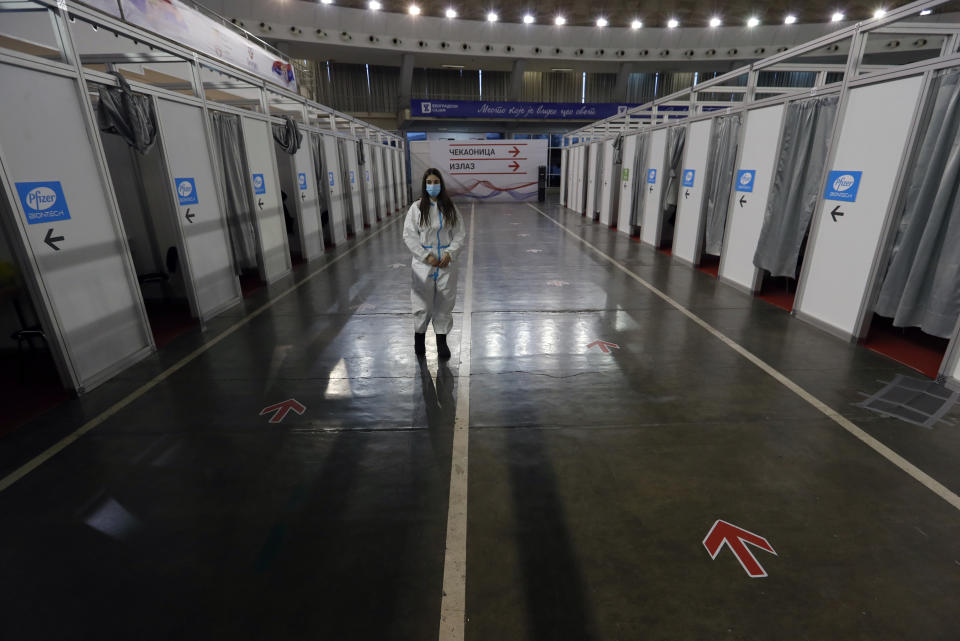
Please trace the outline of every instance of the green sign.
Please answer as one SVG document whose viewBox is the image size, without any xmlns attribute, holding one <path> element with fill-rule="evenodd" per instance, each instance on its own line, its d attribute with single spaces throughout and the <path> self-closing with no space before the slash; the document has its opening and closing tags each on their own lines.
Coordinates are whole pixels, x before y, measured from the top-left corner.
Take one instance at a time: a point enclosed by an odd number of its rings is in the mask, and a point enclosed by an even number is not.
<svg viewBox="0 0 960 641">
<path fill-rule="evenodd" d="M 629 168 L 623 168 L 622 173 L 622 180 L 623 182 L 627 182 L 629 178 Z"/>
</svg>

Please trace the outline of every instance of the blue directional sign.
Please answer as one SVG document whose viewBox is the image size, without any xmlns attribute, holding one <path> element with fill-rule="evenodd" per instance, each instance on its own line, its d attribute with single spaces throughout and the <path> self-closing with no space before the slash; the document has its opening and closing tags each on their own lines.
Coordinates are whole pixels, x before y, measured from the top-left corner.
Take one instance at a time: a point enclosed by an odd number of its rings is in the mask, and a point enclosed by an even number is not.
<svg viewBox="0 0 960 641">
<path fill-rule="evenodd" d="M 193 205 L 198 204 L 198 197 L 194 178 L 189 177 L 183 178 L 175 178 L 175 184 L 178 197 L 179 205 Z"/>
<path fill-rule="evenodd" d="M 856 199 L 862 175 L 862 171 L 830 171 L 825 188 L 824 198 L 828 200 L 832 200 L 848 202 L 854 202 Z"/>
<path fill-rule="evenodd" d="M 329 184 L 332 188 L 335 185 L 334 172 L 330 171 L 328 172 L 329 178 Z"/>
<path fill-rule="evenodd" d="M 693 187 L 695 180 L 695 170 L 691 169 L 685 169 L 683 173 L 682 179 L 682 183 L 684 187 Z"/>
<path fill-rule="evenodd" d="M 66 220 L 71 218 L 66 199 L 60 181 L 44 181 L 42 182 L 19 182 L 15 184 L 29 225 Z"/>
<path fill-rule="evenodd" d="M 753 190 L 756 173 L 756 171 L 751 169 L 738 170 L 736 185 L 736 191 L 745 192 L 752 192 Z"/>
</svg>

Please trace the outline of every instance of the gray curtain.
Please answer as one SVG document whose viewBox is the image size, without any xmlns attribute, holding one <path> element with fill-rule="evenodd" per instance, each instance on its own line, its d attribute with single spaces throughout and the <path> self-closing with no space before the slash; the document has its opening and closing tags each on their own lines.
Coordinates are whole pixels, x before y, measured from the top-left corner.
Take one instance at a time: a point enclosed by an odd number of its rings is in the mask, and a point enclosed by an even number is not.
<svg viewBox="0 0 960 641">
<path fill-rule="evenodd" d="M 157 135 L 156 119 L 150 96 L 133 92 L 124 76 L 117 72 L 112 72 L 119 85 L 118 89 L 101 85 L 97 86 L 99 102 L 97 110 L 98 125 L 101 131 L 122 136 L 129 146 L 144 155 L 153 145 Z"/>
<path fill-rule="evenodd" d="M 933 106 L 917 157 L 910 171 L 899 228 L 890 262 L 882 284 L 876 310 L 879 315 L 893 318 L 895 327 L 917 326 L 930 335 L 951 338 L 960 312 L 960 71 L 954 70 L 940 77 L 933 94 Z"/>
<path fill-rule="evenodd" d="M 705 253 L 719 257 L 721 251 L 730 195 L 733 184 L 741 123 L 741 114 L 733 114 L 715 120 L 712 132 L 712 144 L 709 161 L 710 177 L 706 192 L 706 222 Z"/>
<path fill-rule="evenodd" d="M 830 143 L 830 137 L 837 112 L 838 96 L 830 96 L 791 103 L 785 112 L 782 141 L 758 243 L 753 262 L 756 267 L 767 270 L 774 276 L 787 276 L 795 279 L 801 249 L 814 211 L 820 198 L 819 190 Z"/>
<path fill-rule="evenodd" d="M 299 130 L 297 123 L 289 116 L 284 116 L 285 125 L 273 124 L 272 129 L 273 136 L 278 145 L 288 154 L 293 155 L 298 151 L 302 143 L 303 135 Z"/>
<path fill-rule="evenodd" d="M 646 171 L 648 150 L 649 131 L 636 135 L 635 156 L 631 169 L 633 173 L 632 208 L 630 215 L 630 224 L 635 227 L 641 225 L 640 216 L 642 215 L 644 198 L 647 181 Z"/>
<path fill-rule="evenodd" d="M 679 185 L 680 185 L 679 174 L 685 143 L 686 126 L 678 126 L 668 130 L 668 139 L 667 144 L 669 168 L 669 173 L 666 191 L 664 195 L 664 213 L 671 206 L 675 209 L 678 201 Z"/>
<path fill-rule="evenodd" d="M 235 265 L 238 270 L 257 268 L 256 237 L 254 227 L 252 205 L 247 187 L 248 178 L 245 164 L 240 123 L 238 116 L 213 111 L 210 115 L 216 150 L 224 181 L 226 215 Z"/>
</svg>

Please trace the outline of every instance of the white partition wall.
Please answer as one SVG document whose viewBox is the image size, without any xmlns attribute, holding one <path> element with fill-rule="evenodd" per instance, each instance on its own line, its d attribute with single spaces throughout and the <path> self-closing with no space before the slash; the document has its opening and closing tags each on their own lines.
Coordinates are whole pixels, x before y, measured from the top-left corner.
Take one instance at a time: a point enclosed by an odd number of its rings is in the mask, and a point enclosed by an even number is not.
<svg viewBox="0 0 960 641">
<path fill-rule="evenodd" d="M 707 158 L 709 150 L 712 125 L 712 120 L 702 120 L 690 124 L 688 131 L 681 173 L 681 181 L 678 199 L 676 224 L 673 247 L 673 255 L 682 261 L 694 265 L 699 263 L 702 240 L 702 215 L 706 180 Z"/>
<path fill-rule="evenodd" d="M 181 264 L 186 275 L 194 305 L 201 320 L 209 319 L 224 309 L 239 302 L 241 297 L 240 285 L 232 262 L 229 234 L 215 177 L 203 113 L 201 107 L 163 99 L 157 99 L 157 117 L 170 185 L 172 202 L 177 203 L 177 220 L 182 252 Z"/>
<path fill-rule="evenodd" d="M 347 163 L 347 170 L 345 174 L 346 185 L 351 203 L 352 225 L 356 235 L 362 234 L 364 229 L 363 206 L 361 191 L 361 178 L 359 174 L 359 168 L 356 143 L 354 140 L 342 140 L 341 144 L 344 150 Z"/>
<path fill-rule="evenodd" d="M 336 245 L 344 243 L 347 238 L 345 203 L 345 193 L 342 178 L 338 149 L 338 138 L 330 135 L 321 135 L 321 147 L 323 162 L 326 173 L 325 183 L 328 191 L 328 221 L 331 227 L 330 234 L 332 242 Z"/>
<path fill-rule="evenodd" d="M 383 177 L 382 148 L 378 143 L 371 143 L 370 148 L 371 152 L 373 181 L 375 200 L 377 205 L 378 219 L 385 219 L 388 214 L 387 210 L 385 190 Z"/>
<path fill-rule="evenodd" d="M 583 146 L 577 146 L 572 149 L 570 153 L 571 160 L 570 179 L 571 183 L 570 192 L 570 196 L 567 207 L 578 213 L 582 213 L 582 198 L 581 194 L 583 174 L 581 167 L 581 157 Z"/>
<path fill-rule="evenodd" d="M 593 218 L 597 199 L 597 189 L 598 165 L 600 161 L 600 143 L 592 143 L 586 148 L 587 152 L 586 177 L 586 203 L 583 213 L 588 217 Z"/>
<path fill-rule="evenodd" d="M 619 195 L 617 221 L 617 230 L 629 234 L 631 233 L 631 218 L 635 208 L 633 200 L 634 182 L 637 178 L 635 174 L 636 155 L 640 152 L 637 148 L 638 135 L 625 136 L 622 143 L 621 156 L 622 160 L 620 174 L 617 178 L 619 186 Z"/>
<path fill-rule="evenodd" d="M 774 172 L 778 149 L 777 145 L 783 120 L 784 105 L 776 105 L 746 112 L 743 138 L 733 194 L 727 219 L 719 273 L 721 280 L 746 291 L 755 292 L 760 288 L 761 272 L 752 264 L 762 226 L 765 210 Z"/>
<path fill-rule="evenodd" d="M 599 221 L 603 224 L 609 226 L 614 222 L 614 207 L 617 203 L 619 177 L 615 174 L 620 165 L 615 165 L 615 157 L 614 140 L 603 141 L 601 148 L 602 158 L 602 172 L 600 177 L 599 212 Z"/>
<path fill-rule="evenodd" d="M 644 194 L 643 215 L 641 219 L 641 241 L 653 247 L 659 247 L 662 222 L 662 211 L 661 204 L 663 188 L 668 179 L 667 173 L 666 153 L 667 129 L 658 129 L 651 133 L 647 156 L 646 171 L 645 175 L 641 178 L 644 182 L 642 193 Z"/>
<path fill-rule="evenodd" d="M 395 185 L 397 209 L 398 213 L 402 210 L 406 200 L 404 194 L 405 191 L 403 187 L 404 183 L 402 167 L 402 162 L 401 149 L 394 147 L 392 153 L 394 164 Z"/>
<path fill-rule="evenodd" d="M 395 178 L 393 167 L 393 158 L 389 147 L 382 144 L 380 146 L 382 154 L 384 171 L 383 175 L 384 179 L 385 198 L 387 205 L 387 212 L 391 215 L 397 212 L 396 195 L 394 184 Z"/>
<path fill-rule="evenodd" d="M 922 76 L 915 76 L 861 87 L 850 90 L 821 201 L 814 216 L 795 307 L 798 317 L 813 321 L 844 337 L 855 337 L 859 331 L 858 322 L 868 292 L 871 269 L 878 252 L 896 181 L 921 92 Z"/>
<path fill-rule="evenodd" d="M 65 385 L 79 391 L 91 388 L 152 350 L 153 344 L 136 278 L 98 141 L 87 132 L 93 114 L 74 77 L 44 73 L 33 68 L 0 63 L 0 117 L 0 141 L 4 186 L 13 219 L 8 226 L 17 253 L 24 258 L 24 274 Z M 14 92 L 10 87 L 30 88 Z M 45 199 L 38 205 L 37 195 Z"/>
<path fill-rule="evenodd" d="M 361 192 L 364 208 L 364 222 L 366 226 L 373 226 L 379 218 L 378 218 L 374 178 L 375 172 L 373 169 L 374 161 L 371 147 L 367 142 L 361 143 L 364 157 L 364 163 L 361 167 Z"/>
<path fill-rule="evenodd" d="M 569 150 L 565 148 L 561 150 L 561 168 L 560 175 L 561 179 L 559 204 L 565 207 L 567 200 L 566 189 L 568 184 L 567 177 L 567 173 L 569 169 Z"/>
<path fill-rule="evenodd" d="M 268 121 L 242 115 L 241 122 L 244 138 L 244 149 L 250 174 L 248 178 L 251 196 L 254 207 L 259 245 L 261 277 L 265 282 L 270 283 L 285 275 L 291 269 L 291 262 L 280 194 L 280 189 L 273 147 L 274 143 Z"/>
<path fill-rule="evenodd" d="M 297 194 L 294 198 L 300 228 L 301 252 L 304 259 L 310 261 L 324 253 L 322 231 L 320 221 L 320 211 L 316 180 L 316 170 L 313 165 L 313 154 L 309 147 L 311 139 L 309 135 L 304 135 L 304 142 L 293 157 L 293 166 L 295 173 Z"/>
</svg>

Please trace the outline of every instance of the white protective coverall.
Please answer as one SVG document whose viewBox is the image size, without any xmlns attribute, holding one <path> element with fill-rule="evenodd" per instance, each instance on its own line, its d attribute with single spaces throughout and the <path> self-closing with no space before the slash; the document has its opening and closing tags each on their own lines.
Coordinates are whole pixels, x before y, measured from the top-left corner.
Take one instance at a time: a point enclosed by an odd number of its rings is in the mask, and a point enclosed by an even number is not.
<svg viewBox="0 0 960 641">
<path fill-rule="evenodd" d="M 416 333 L 425 333 L 432 318 L 435 333 L 445 335 L 449 333 L 453 324 L 452 311 L 456 301 L 457 287 L 457 260 L 466 238 L 466 227 L 462 218 L 457 213 L 456 224 L 452 229 L 445 224 L 436 203 L 431 203 L 428 225 L 420 226 L 419 201 L 415 201 L 406 214 L 403 233 L 404 241 L 413 254 L 411 299 Z M 430 254 L 441 260 L 445 253 L 450 253 L 451 261 L 446 268 L 432 267 L 425 261 Z"/>
</svg>

